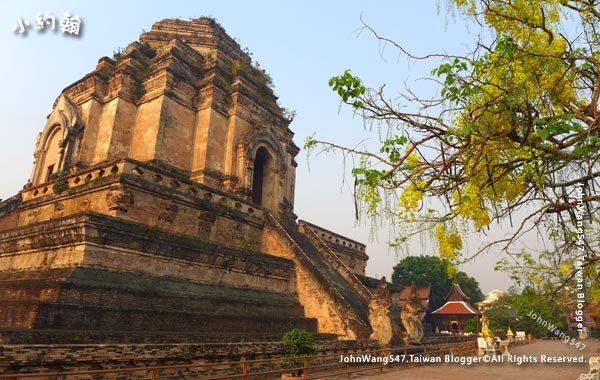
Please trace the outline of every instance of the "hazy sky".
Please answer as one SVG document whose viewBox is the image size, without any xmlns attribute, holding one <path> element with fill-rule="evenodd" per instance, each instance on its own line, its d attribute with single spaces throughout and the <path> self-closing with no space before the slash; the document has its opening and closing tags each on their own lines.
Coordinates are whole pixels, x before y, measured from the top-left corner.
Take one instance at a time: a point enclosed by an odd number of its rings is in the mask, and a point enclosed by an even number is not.
<svg viewBox="0 0 600 380">
<path fill-rule="evenodd" d="M 335 2 L 313 1 L 292 2 L 272 1 L 169 1 L 165 2 L 104 1 L 100 2 L 63 1 L 3 2 L 0 6 L 0 42 L 5 52 L 0 62 L 2 89 L 0 93 L 1 126 L 0 151 L 0 171 L 3 177 L 0 187 L 0 199 L 12 196 L 26 183 L 32 167 L 34 142 L 56 98 L 63 88 L 93 70 L 99 58 L 107 56 L 137 39 L 142 31 L 150 29 L 153 23 L 164 18 L 194 18 L 202 16 L 214 17 L 243 47 L 247 47 L 272 77 L 282 106 L 297 111 L 297 116 L 290 127 L 295 133 L 295 143 L 301 147 L 306 137 L 316 132 L 318 138 L 353 145 L 369 136 L 363 129 L 361 120 L 340 105 L 337 97 L 327 86 L 328 79 L 348 68 L 361 77 L 366 84 L 373 87 L 386 83 L 391 95 L 406 84 L 423 94 L 435 90 L 418 79 L 429 74 L 431 66 L 398 58 L 398 54 L 389 46 L 381 57 L 379 43 L 368 33 L 357 34 L 361 17 L 380 32 L 418 53 L 441 51 L 464 53 L 475 37 L 462 19 L 447 12 L 445 1 L 406 2 L 402 1 L 341 1 Z M 378 237 L 371 236 L 369 227 L 355 223 L 351 190 L 344 183 L 344 166 L 340 155 L 313 155 L 307 165 L 306 153 L 300 152 L 298 163 L 295 209 L 299 217 L 368 244 L 368 253 L 371 257 L 367 271 L 372 276 L 389 275 L 399 256 L 385 248 L 389 230 L 383 228 Z M 83 21 L 83 33 L 78 39 L 49 31 L 41 34 L 33 28 L 37 12 L 55 14 L 57 24 L 63 11 L 79 16 Z M 479 281 L 484 292 L 495 288 L 506 289 L 509 285 L 506 275 L 492 271 L 501 254 L 491 253 L 461 268 Z M 31 24 L 26 38 L 12 32 L 19 16 Z M 410 254 L 436 254 L 433 245 L 412 244 Z M 472 236 L 467 247 L 472 251 L 481 243 L 480 237 Z"/>
</svg>

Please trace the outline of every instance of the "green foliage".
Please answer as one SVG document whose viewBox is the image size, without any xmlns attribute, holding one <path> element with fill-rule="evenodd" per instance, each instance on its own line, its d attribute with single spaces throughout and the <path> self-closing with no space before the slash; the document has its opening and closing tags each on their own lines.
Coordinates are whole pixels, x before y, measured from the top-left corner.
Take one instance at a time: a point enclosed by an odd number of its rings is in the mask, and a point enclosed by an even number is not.
<svg viewBox="0 0 600 380">
<path fill-rule="evenodd" d="M 518 51 L 519 47 L 511 36 L 507 34 L 501 34 L 498 39 L 495 46 L 495 52 L 504 57 L 509 58 L 513 58 Z"/>
<path fill-rule="evenodd" d="M 357 76 L 353 76 L 350 72 L 350 70 L 345 70 L 342 75 L 332 77 L 329 81 L 329 85 L 341 98 L 345 102 L 352 105 L 356 109 L 363 107 L 363 102 L 358 99 L 365 93 L 366 89 L 362 84 L 361 80 Z"/>
<path fill-rule="evenodd" d="M 374 169 L 370 169 L 362 167 L 356 167 L 352 169 L 352 173 L 356 178 L 358 184 L 365 185 L 373 184 L 378 183 L 381 179 L 384 174 L 385 176 L 385 171 Z"/>
<path fill-rule="evenodd" d="M 463 60 L 456 58 L 454 60 L 444 63 L 432 70 L 432 75 L 439 77 L 443 77 L 443 85 L 441 91 L 441 95 L 448 100 L 455 103 L 458 103 L 466 97 L 471 96 L 479 89 L 477 87 L 464 83 L 462 77 L 466 71 L 470 68 L 467 60 Z"/>
<path fill-rule="evenodd" d="M 387 154 L 388 158 L 390 162 L 395 163 L 399 161 L 401 157 L 402 151 L 408 142 L 408 138 L 405 136 L 396 136 L 391 138 L 383 140 L 381 148 L 379 152 Z M 352 173 L 356 176 L 361 173 Z"/>
<path fill-rule="evenodd" d="M 517 321 L 517 313 L 512 308 L 509 297 L 505 296 L 495 302 L 491 308 L 485 311 L 486 314 L 489 319 L 489 326 L 496 336 L 503 336 L 508 330 L 509 326 L 513 328 L 516 326 Z"/>
<path fill-rule="evenodd" d="M 297 116 L 297 111 L 295 110 L 291 110 L 284 107 L 283 109 L 282 107 L 282 113 L 283 117 L 291 121 Z"/>
<path fill-rule="evenodd" d="M 256 72 L 256 77 L 258 81 L 258 82 L 261 86 L 265 86 L 271 89 L 275 88 L 274 87 L 274 83 L 272 78 L 270 74 L 269 74 L 263 69 L 257 69 Z"/>
<path fill-rule="evenodd" d="M 541 336 L 548 337 L 551 335 L 547 328 L 529 316 L 535 314 L 542 319 L 551 323 L 561 330 L 566 331 L 567 310 L 562 304 L 548 302 L 548 298 L 528 287 L 527 287 L 518 295 L 513 297 L 511 302 L 519 317 L 519 322 L 517 326 L 530 332 L 536 336 Z"/>
<path fill-rule="evenodd" d="M 522 302 L 526 307 L 528 302 L 541 305 L 539 312 L 543 315 L 548 314 L 542 310 L 545 305 L 559 310 L 561 315 L 566 315 L 577 308 L 577 283 L 576 278 L 573 274 L 577 269 L 577 258 L 572 255 L 558 255 L 553 251 L 545 250 L 537 254 L 526 251 L 521 251 L 513 254 L 513 260 L 502 259 L 496 265 L 495 270 L 507 272 L 517 288 L 524 289 L 522 295 L 527 301 Z M 586 301 L 596 305 L 600 304 L 600 294 L 595 293 L 600 285 L 598 278 L 598 264 L 585 266 L 582 270 L 585 284 Z M 573 245 L 577 235 L 568 236 L 566 242 L 558 242 L 564 238 L 551 233 L 547 237 L 550 245 L 568 244 Z M 591 241 L 591 236 L 587 238 Z"/>
<path fill-rule="evenodd" d="M 114 61 L 118 61 L 123 57 L 124 49 L 121 47 L 120 47 L 115 51 L 113 51 L 112 58 Z"/>
<path fill-rule="evenodd" d="M 567 332 L 567 311 L 563 305 L 555 303 L 549 302 L 546 296 L 535 291 L 529 287 L 525 287 L 520 293 L 513 293 L 505 296 L 496 301 L 490 309 L 486 311 L 490 322 L 490 328 L 495 332 L 499 334 L 504 335 L 510 326 L 514 334 L 516 330 L 526 331 L 537 337 L 549 337 L 554 335 L 543 322 L 544 321 L 553 326 L 561 332 Z M 535 315 L 536 319 L 531 318 Z"/>
<path fill-rule="evenodd" d="M 430 285 L 435 300 L 440 306 L 444 301 L 450 290 L 453 282 L 448 275 L 448 270 L 449 262 L 436 256 L 408 256 L 403 259 L 393 268 L 392 281 L 394 284 L 403 285 L 413 284 L 418 285 Z M 466 295 L 470 298 L 471 302 L 476 302 L 482 300 L 484 296 L 477 281 L 462 271 L 458 271 L 455 275 L 454 280 L 461 288 Z"/>
<path fill-rule="evenodd" d="M 283 343 L 288 350 L 287 354 L 285 356 L 285 362 L 292 363 L 296 366 L 303 366 L 305 358 L 309 359 L 318 353 L 317 349 L 313 346 L 314 338 L 311 333 L 303 329 L 294 328 L 284 334 L 282 338 Z"/>
<path fill-rule="evenodd" d="M 476 318 L 471 318 L 464 324 L 463 331 L 466 333 L 476 333 L 477 323 L 475 319 Z"/>
<path fill-rule="evenodd" d="M 441 305 L 444 301 L 447 294 L 451 287 L 452 283 L 447 275 L 447 263 L 438 257 L 432 256 L 407 256 L 394 266 L 392 276 L 392 283 L 400 285 L 406 285 L 410 284 L 421 285 L 430 285 L 435 301 Z"/>
<path fill-rule="evenodd" d="M 572 228 L 577 222 L 574 210 L 575 184 L 582 184 L 587 191 L 583 200 L 586 213 L 586 267 L 596 267 L 585 274 L 596 300 L 600 301 L 599 269 L 600 255 L 599 220 L 600 206 L 600 121 L 598 117 L 600 78 L 600 14 L 596 2 L 531 0 L 506 1 L 454 0 L 453 5 L 488 38 L 474 42 L 467 55 L 432 53 L 417 57 L 395 42 L 400 54 L 424 64 L 432 62 L 431 80 L 439 84 L 439 92 L 420 97 L 411 89 L 388 97 L 383 87 L 369 88 L 349 70 L 329 80 L 329 85 L 341 100 L 362 116 L 366 126 L 379 137 L 380 146 L 374 149 L 347 148 L 311 137 L 306 146 L 341 150 L 346 154 L 358 156 L 354 161 L 355 195 L 360 215 L 374 220 L 384 218 L 403 232 L 396 242 L 407 243 L 413 235 L 433 232 L 441 256 L 454 265 L 460 263 L 466 246 L 462 241 L 471 233 L 480 231 L 483 242 L 471 256 L 496 248 L 514 255 L 516 243 L 530 237 L 525 235 L 536 229 L 543 236 L 552 236 L 554 248 L 544 253 L 543 265 L 532 264 L 524 254 L 519 257 L 530 276 L 520 276 L 523 281 L 544 283 L 544 290 L 536 285 L 535 290 L 547 294 L 569 283 L 549 274 L 550 264 L 559 262 L 562 279 L 575 275 L 573 261 L 579 254 L 573 245 Z M 502 228 L 511 225 L 510 236 L 499 238 L 497 233 L 482 234 L 496 224 Z M 366 25 L 374 37 L 387 44 L 391 42 Z M 436 205 L 435 209 L 425 207 L 428 202 Z M 542 273 L 534 273 L 533 268 L 543 268 Z"/>
<path fill-rule="evenodd" d="M 262 91 L 264 92 L 264 86 L 272 90 L 274 87 L 274 83 L 272 77 L 267 73 L 265 69 L 261 68 L 258 61 L 253 65 L 251 60 L 249 56 L 246 58 L 238 59 L 233 61 L 231 65 L 231 71 L 233 75 L 246 75 L 254 79 L 259 86 L 259 92 Z"/>
<path fill-rule="evenodd" d="M 54 194 L 60 195 L 61 193 L 65 191 L 69 188 L 68 183 L 68 182 L 65 177 L 65 174 L 66 173 L 62 172 L 58 174 L 58 175 L 52 189 L 53 189 Z"/>
</svg>

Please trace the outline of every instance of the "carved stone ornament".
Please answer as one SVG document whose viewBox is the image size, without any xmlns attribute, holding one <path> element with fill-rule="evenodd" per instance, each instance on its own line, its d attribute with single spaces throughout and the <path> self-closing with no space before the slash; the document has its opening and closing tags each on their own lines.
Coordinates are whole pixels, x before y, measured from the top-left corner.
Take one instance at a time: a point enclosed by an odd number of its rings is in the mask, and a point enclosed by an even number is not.
<svg viewBox="0 0 600 380">
<path fill-rule="evenodd" d="M 70 99 L 65 94 L 61 94 L 56 100 L 53 106 L 53 111 L 48 119 L 51 122 L 57 122 L 69 130 L 82 128 L 83 124 L 79 107 Z"/>
<path fill-rule="evenodd" d="M 213 224 L 215 223 L 216 219 L 216 215 L 214 212 L 210 211 L 201 211 L 199 214 L 198 218 L 199 220 Z"/>
<path fill-rule="evenodd" d="M 57 202 L 53 204 L 54 211 L 53 215 L 56 217 L 60 217 L 63 216 L 65 207 L 63 203 L 59 202 Z"/>
<path fill-rule="evenodd" d="M 239 145 L 238 144 L 238 149 L 240 149 L 243 156 L 249 159 L 253 162 L 256 151 L 261 147 L 267 148 L 270 153 L 279 164 L 279 174 L 284 175 L 288 169 L 285 160 L 286 156 L 281 148 L 280 144 L 273 133 L 263 128 L 253 128 L 243 136 Z"/>
<path fill-rule="evenodd" d="M 230 228 L 230 235 L 232 240 L 235 241 L 243 241 L 245 236 L 244 231 L 243 225 L 239 223 L 234 223 Z"/>
<path fill-rule="evenodd" d="M 170 200 L 164 203 L 163 207 L 164 211 L 159 215 L 159 221 L 163 221 L 169 223 L 173 223 L 178 211 L 178 206 L 174 201 Z"/>
<path fill-rule="evenodd" d="M 415 286 L 413 286 L 411 294 L 407 300 L 401 312 L 401 320 L 403 325 L 407 332 L 409 342 L 414 343 L 420 343 L 424 337 L 424 332 L 421 320 L 421 316 L 424 310 L 420 300 L 418 297 Z"/>
<path fill-rule="evenodd" d="M 391 310 L 392 306 L 392 302 L 386 278 L 382 277 L 378 284 L 376 292 L 373 295 L 369 303 L 369 320 L 373 333 L 370 339 L 375 339 L 382 347 L 387 347 L 401 343 L 407 344 L 406 334 L 393 318 Z"/>
<path fill-rule="evenodd" d="M 124 188 L 121 184 L 117 184 L 110 187 L 108 192 L 106 196 L 106 201 L 109 211 L 118 211 L 127 212 L 129 208 L 133 206 L 134 202 L 134 198 L 132 192 Z"/>
<path fill-rule="evenodd" d="M 33 172 L 30 181 L 35 185 L 44 182 L 46 178 L 44 173 L 49 163 L 54 165 L 53 169 L 55 173 L 68 169 L 76 158 L 76 154 L 78 147 L 78 137 L 84 128 L 84 124 L 79 107 L 65 94 L 61 94 L 54 103 L 52 112 L 48 116 L 44 129 L 38 136 L 34 152 L 35 159 Z M 48 156 L 49 148 L 49 144 L 57 143 L 58 155 Z M 58 136 L 61 140 L 56 141 L 53 136 Z"/>
<path fill-rule="evenodd" d="M 27 213 L 27 217 L 29 221 L 29 223 L 34 223 L 38 222 L 40 214 L 40 210 L 38 209 L 33 209 Z"/>
</svg>

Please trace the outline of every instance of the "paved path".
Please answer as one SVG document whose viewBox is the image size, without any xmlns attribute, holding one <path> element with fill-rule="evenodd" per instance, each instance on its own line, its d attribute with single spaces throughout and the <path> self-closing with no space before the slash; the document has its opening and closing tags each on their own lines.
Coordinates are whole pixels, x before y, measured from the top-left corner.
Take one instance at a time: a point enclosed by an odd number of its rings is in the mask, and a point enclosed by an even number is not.
<svg viewBox="0 0 600 380">
<path fill-rule="evenodd" d="M 469 380 L 488 379 L 535 380 L 561 380 L 576 379 L 580 373 L 588 373 L 588 363 L 569 364 L 563 363 L 540 363 L 543 354 L 549 357 L 577 357 L 583 354 L 586 361 L 591 356 L 600 356 L 600 341 L 582 341 L 587 346 L 583 351 L 560 341 L 538 341 L 532 344 L 516 346 L 510 349 L 514 359 L 533 356 L 539 362 L 518 365 L 514 363 L 484 363 L 468 365 L 445 363 L 420 365 L 410 368 L 394 368 L 386 369 L 384 374 L 356 374 L 351 378 L 356 379 L 391 380 L 403 379 L 418 380 Z M 345 376 L 338 379 L 346 379 Z"/>
</svg>

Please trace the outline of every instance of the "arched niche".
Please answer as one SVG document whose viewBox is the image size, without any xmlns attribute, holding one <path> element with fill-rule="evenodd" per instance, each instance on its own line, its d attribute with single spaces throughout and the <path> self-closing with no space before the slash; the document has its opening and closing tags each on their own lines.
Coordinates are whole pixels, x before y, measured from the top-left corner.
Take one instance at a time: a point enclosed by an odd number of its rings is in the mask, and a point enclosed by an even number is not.
<svg viewBox="0 0 600 380">
<path fill-rule="evenodd" d="M 241 140 L 238 146 L 238 167 L 237 176 L 241 179 L 238 184 L 238 193 L 246 195 L 247 199 L 269 210 L 275 214 L 279 215 L 284 193 L 284 181 L 287 168 L 286 163 L 286 156 L 281 143 L 268 127 L 249 131 Z"/>
<path fill-rule="evenodd" d="M 273 177 L 273 158 L 266 148 L 261 146 L 256 152 L 254 159 L 252 182 L 252 201 L 258 205 L 264 205 L 269 202 L 269 197 L 271 197 Z"/>
<path fill-rule="evenodd" d="M 35 183 L 42 183 L 50 181 L 52 179 L 52 175 L 59 171 L 61 145 L 62 143 L 62 128 L 56 124 L 47 137 L 40 159 L 39 165 L 39 169 Z"/>
<path fill-rule="evenodd" d="M 49 115 L 43 131 L 39 134 L 34 153 L 35 161 L 30 181 L 34 186 L 52 180 L 54 175 L 68 169 L 70 165 L 75 159 L 76 152 L 82 136 L 83 126 L 80 114 L 79 109 L 66 95 L 62 94 L 55 102 L 52 113 Z"/>
<path fill-rule="evenodd" d="M 280 177 L 280 159 L 272 148 L 265 145 L 260 145 L 254 151 L 252 155 L 252 167 L 249 171 L 251 174 L 250 190 L 251 188 L 251 198 L 253 202 L 274 212 L 278 212 L 281 194 Z"/>
</svg>

